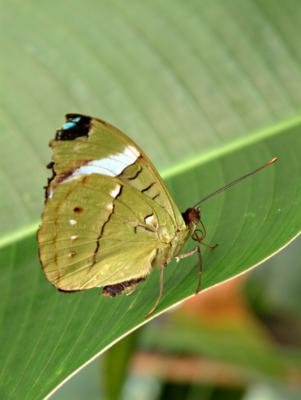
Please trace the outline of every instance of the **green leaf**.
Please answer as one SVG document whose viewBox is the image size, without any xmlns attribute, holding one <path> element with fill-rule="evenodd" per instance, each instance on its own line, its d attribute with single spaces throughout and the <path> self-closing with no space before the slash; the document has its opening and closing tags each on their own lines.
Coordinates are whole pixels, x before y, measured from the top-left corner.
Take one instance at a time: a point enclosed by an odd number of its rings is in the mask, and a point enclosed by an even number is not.
<svg viewBox="0 0 301 400">
<path fill-rule="evenodd" d="M 45 281 L 39 266 L 35 238 L 30 237 L 2 249 L 2 273 L 1 288 L 2 298 L 1 307 L 3 312 L 1 344 L 7 350 L 2 359 L 2 380 L 6 387 L 5 396 L 18 395 L 20 389 L 31 398 L 44 396 L 62 380 L 98 353 L 106 349 L 123 336 L 145 322 L 144 315 L 155 300 L 158 290 L 158 274 L 156 270 L 133 296 L 112 299 L 99 297 L 97 289 L 73 294 L 59 293 Z M 200 193 L 206 193 L 237 175 L 238 170 L 243 172 L 276 154 L 280 156 L 279 163 L 239 186 L 217 197 L 203 207 L 203 219 L 209 233 L 209 240 L 220 243 L 215 251 L 204 251 L 204 287 L 209 287 L 247 270 L 275 252 L 299 232 L 301 224 L 300 165 L 299 156 L 301 149 L 300 124 L 282 130 L 256 136 L 252 143 L 203 163 L 192 162 L 193 168 L 184 168 L 175 175 L 169 177 L 168 183 L 182 208 L 196 201 Z M 158 312 L 193 294 L 197 282 L 196 261 L 191 258 L 178 264 L 169 264 L 166 273 L 165 295 L 159 307 Z"/>
<path fill-rule="evenodd" d="M 107 0 L 75 0 L 40 2 L 29 0 L 25 4 L 10 2 L 4 6 L 0 16 L 0 36 L 3 56 L 0 63 L 1 111 L 0 127 L 1 163 L 0 186 L 5 196 L 1 196 L 1 217 L 0 232 L 5 238 L 9 234 L 20 234 L 39 219 L 42 208 L 41 189 L 45 184 L 47 172 L 44 167 L 50 160 L 47 144 L 61 123 L 66 112 L 77 112 L 103 118 L 125 131 L 145 149 L 157 167 L 161 169 L 231 142 L 235 139 L 298 114 L 301 106 L 301 64 L 298 32 L 301 20 L 301 5 L 294 0 L 289 0 L 284 4 L 272 1 L 240 0 L 188 0 L 155 0 L 150 2 Z M 17 158 L 12 163 L 12 157 L 17 154 Z"/>
<path fill-rule="evenodd" d="M 3 56 L 0 61 L 1 112 L 0 125 L 0 170 L 1 204 L 0 224 L 1 266 L 0 339 L 2 348 L 1 361 L 0 393 L 2 398 L 39 399 L 48 394 L 72 373 L 132 330 L 145 323 L 144 313 L 153 303 L 158 293 L 158 274 L 156 270 L 133 296 L 113 299 L 102 299 L 95 290 L 67 295 L 58 292 L 46 282 L 40 268 L 34 234 L 42 207 L 42 188 L 45 184 L 50 153 L 46 145 L 62 122 L 64 112 L 81 112 L 107 119 L 129 134 L 148 154 L 163 173 L 181 209 L 185 209 L 209 192 L 266 161 L 274 155 L 280 156 L 279 163 L 237 187 L 205 204 L 202 213 L 209 241 L 218 242 L 220 246 L 212 252 L 204 251 L 204 287 L 209 287 L 249 269 L 280 249 L 299 233 L 301 225 L 300 163 L 301 143 L 299 119 L 294 119 L 301 106 L 299 42 L 300 4 L 293 1 L 283 3 L 231 0 L 204 1 L 156 0 L 152 2 L 77 0 L 42 2 L 29 1 L 5 3 L 0 16 L 0 30 Z M 158 312 L 193 294 L 196 284 L 196 261 L 192 258 L 167 268 L 165 293 Z M 288 117 L 292 118 L 286 125 L 276 125 Z M 271 128 L 267 131 L 258 130 L 267 126 Z"/>
</svg>

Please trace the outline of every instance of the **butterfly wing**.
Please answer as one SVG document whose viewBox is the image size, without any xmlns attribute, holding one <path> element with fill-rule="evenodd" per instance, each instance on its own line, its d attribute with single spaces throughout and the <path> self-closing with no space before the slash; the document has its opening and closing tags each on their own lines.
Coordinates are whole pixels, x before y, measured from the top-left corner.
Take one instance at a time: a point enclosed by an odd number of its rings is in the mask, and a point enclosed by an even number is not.
<svg viewBox="0 0 301 400">
<path fill-rule="evenodd" d="M 128 280 L 144 277 L 149 273 L 157 254 L 173 237 L 179 225 L 183 226 L 182 216 L 172 201 L 168 192 L 155 169 L 140 149 L 122 133 L 105 122 L 78 115 L 68 115 L 63 129 L 58 131 L 55 140 L 50 143 L 53 149 L 53 162 L 51 166 L 54 174 L 46 190 L 46 203 L 41 225 L 38 234 L 40 257 L 47 279 L 57 287 L 64 290 L 77 290 L 114 284 Z"/>
<path fill-rule="evenodd" d="M 150 160 L 145 154 L 129 137 L 119 130 L 106 122 L 102 120 L 76 114 L 69 114 L 66 116 L 67 120 L 62 130 L 57 131 L 56 139 L 50 143 L 53 150 L 53 161 L 52 166 L 55 176 L 48 187 L 47 191 L 50 196 L 53 189 L 70 175 L 75 172 L 79 174 L 86 174 L 95 173 L 118 178 L 139 190 L 146 196 L 152 199 L 170 214 L 176 226 L 183 227 L 184 223 L 182 216 L 169 193 L 159 174 Z"/>
<path fill-rule="evenodd" d="M 158 218 L 165 226 L 170 226 L 170 215 L 161 211 L 159 206 L 152 204 L 152 200 L 145 201 L 144 196 L 134 188 L 118 179 L 96 174 L 92 174 L 75 179 L 71 179 L 57 188 L 52 198 L 48 200 L 39 234 L 40 256 L 45 273 L 48 279 L 57 287 L 64 290 L 74 290 L 98 287 L 146 276 L 150 272 L 157 250 L 161 245 L 158 235 Z M 172 229 L 169 234 L 172 235 Z"/>
</svg>

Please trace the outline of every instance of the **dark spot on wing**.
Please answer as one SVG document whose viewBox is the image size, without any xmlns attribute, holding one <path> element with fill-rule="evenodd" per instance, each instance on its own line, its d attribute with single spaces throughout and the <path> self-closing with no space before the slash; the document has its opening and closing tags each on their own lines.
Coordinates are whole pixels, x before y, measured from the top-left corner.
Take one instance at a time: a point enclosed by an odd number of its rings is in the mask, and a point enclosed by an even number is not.
<svg viewBox="0 0 301 400">
<path fill-rule="evenodd" d="M 100 232 L 96 240 L 96 246 L 94 251 L 92 267 L 95 264 L 96 256 L 99 249 L 100 244 L 100 240 L 103 234 L 105 227 L 109 222 L 111 218 L 114 213 L 115 209 L 115 202 L 121 194 L 123 190 L 123 186 L 120 186 L 119 191 L 119 192 L 115 198 L 113 200 L 113 207 L 111 212 L 108 216 L 107 220 L 105 221 L 101 227 Z"/>
<path fill-rule="evenodd" d="M 88 161 L 81 161 L 77 162 L 76 167 L 70 169 L 64 173 L 62 173 L 59 175 L 57 175 L 54 168 L 55 164 L 52 160 L 46 167 L 52 170 L 52 176 L 49 178 L 46 186 L 44 186 L 45 192 L 45 200 L 47 200 L 49 195 L 49 193 L 48 193 L 51 182 L 56 178 L 56 185 L 60 184 L 71 176 L 76 168 L 80 168 L 79 167 L 88 163 Z M 86 176 L 82 179 L 82 183 L 86 183 L 86 179 L 90 177 Z"/>
<path fill-rule="evenodd" d="M 133 227 L 135 234 L 137 234 L 138 230 L 138 229 L 153 233 L 155 232 L 155 228 L 151 226 L 143 225 L 139 224 Z"/>
<path fill-rule="evenodd" d="M 148 220 L 148 218 L 153 216 L 155 214 L 151 213 L 149 214 L 147 214 L 144 218 L 144 220 L 145 222 L 147 218 Z"/>
<path fill-rule="evenodd" d="M 141 190 L 142 194 L 143 193 L 147 191 L 155 185 L 155 182 L 152 182 L 152 183 L 148 185 L 148 186 Z"/>
<path fill-rule="evenodd" d="M 55 140 L 59 140 L 64 141 L 73 140 L 79 137 L 87 137 L 90 129 L 91 123 L 91 119 L 90 117 L 77 114 L 66 114 L 66 121 L 62 128 L 56 131 Z M 47 168 L 52 170 L 52 176 L 48 180 L 47 186 L 44 187 L 45 191 L 45 201 L 48 197 L 48 191 L 50 183 L 55 179 L 56 175 L 55 168 L 54 170 L 55 165 L 54 161 L 48 162 Z M 70 169 L 69 171 L 64 174 L 60 174 L 60 179 L 56 183 L 60 183 L 66 179 L 72 174 L 74 169 Z M 83 165 L 89 161 L 83 161 L 81 164 Z M 77 168 L 80 165 L 76 165 Z M 50 146 L 52 146 L 51 143 L 50 141 Z"/>
<path fill-rule="evenodd" d="M 61 183 L 71 176 L 74 171 L 72 170 L 74 169 L 70 170 L 67 172 L 63 174 L 61 174 L 59 175 L 57 181 L 56 180 L 57 185 L 59 183 Z"/>
<path fill-rule="evenodd" d="M 90 179 L 92 178 L 88 175 L 85 175 L 81 180 L 82 185 L 85 185 L 89 179 Z"/>
<path fill-rule="evenodd" d="M 47 164 L 47 169 L 53 169 L 54 165 L 54 161 L 52 161 Z"/>
<path fill-rule="evenodd" d="M 142 171 L 142 167 L 140 165 L 139 168 L 135 174 L 136 175 L 132 175 L 134 176 L 127 178 L 130 180 L 135 180 L 139 175 Z"/>
<path fill-rule="evenodd" d="M 83 210 L 83 208 L 79 206 L 75 206 L 77 207 L 74 207 L 73 211 L 76 213 L 81 213 Z"/>
<path fill-rule="evenodd" d="M 74 140 L 79 137 L 87 137 L 90 129 L 91 121 L 91 117 L 75 114 L 67 114 L 65 123 L 61 129 L 57 130 L 55 140 L 69 141 Z"/>
<path fill-rule="evenodd" d="M 158 193 L 152 197 L 152 200 L 154 200 L 160 196 L 160 193 Z"/>
<path fill-rule="evenodd" d="M 54 179 L 56 175 L 56 173 L 54 169 L 54 163 L 52 160 L 47 166 L 48 169 L 51 169 L 52 173 L 52 176 L 47 180 L 47 184 L 48 185 L 44 186 L 45 194 L 45 202 L 48 198 L 48 191 L 50 184 Z"/>
</svg>

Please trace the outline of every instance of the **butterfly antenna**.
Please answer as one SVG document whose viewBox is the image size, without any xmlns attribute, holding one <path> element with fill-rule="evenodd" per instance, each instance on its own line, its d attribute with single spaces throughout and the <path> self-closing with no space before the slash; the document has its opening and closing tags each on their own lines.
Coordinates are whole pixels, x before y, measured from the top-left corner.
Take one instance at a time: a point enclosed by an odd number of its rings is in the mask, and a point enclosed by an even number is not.
<svg viewBox="0 0 301 400">
<path fill-rule="evenodd" d="M 208 200 L 210 198 L 226 190 L 245 179 L 253 175 L 267 167 L 275 163 L 280 158 L 276 157 L 275 157 L 270 160 L 258 168 L 238 178 L 222 187 L 211 193 L 202 199 L 193 206 L 193 208 Z"/>
</svg>

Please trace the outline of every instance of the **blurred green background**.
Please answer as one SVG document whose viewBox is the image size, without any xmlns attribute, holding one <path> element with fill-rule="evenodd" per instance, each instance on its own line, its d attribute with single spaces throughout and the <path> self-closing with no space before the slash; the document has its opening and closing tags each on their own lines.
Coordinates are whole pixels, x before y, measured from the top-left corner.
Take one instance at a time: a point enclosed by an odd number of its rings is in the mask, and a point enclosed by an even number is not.
<svg viewBox="0 0 301 400">
<path fill-rule="evenodd" d="M 0 175 L 1 199 L 0 244 L 5 245 L 34 232 L 42 209 L 42 191 L 47 175 L 45 167 L 51 155 L 46 145 L 66 112 L 78 112 L 101 117 L 120 127 L 142 146 L 161 172 L 188 158 L 216 150 L 266 128 L 271 128 L 284 121 L 301 116 L 301 2 L 297 0 L 278 1 L 267 0 L 155 0 L 144 2 L 137 0 L 84 0 L 7 2 L 2 0 L 0 18 L 0 45 L 2 49 L 0 63 L 0 146 L 1 150 L 0 169 L 6 172 Z M 301 292 L 300 240 L 296 240 L 287 249 L 247 276 L 213 289 L 201 298 L 195 298 L 172 313 L 162 316 L 127 338 L 82 370 L 51 397 L 56 400 L 99 399 L 206 399 L 260 400 L 301 398 Z"/>
</svg>

